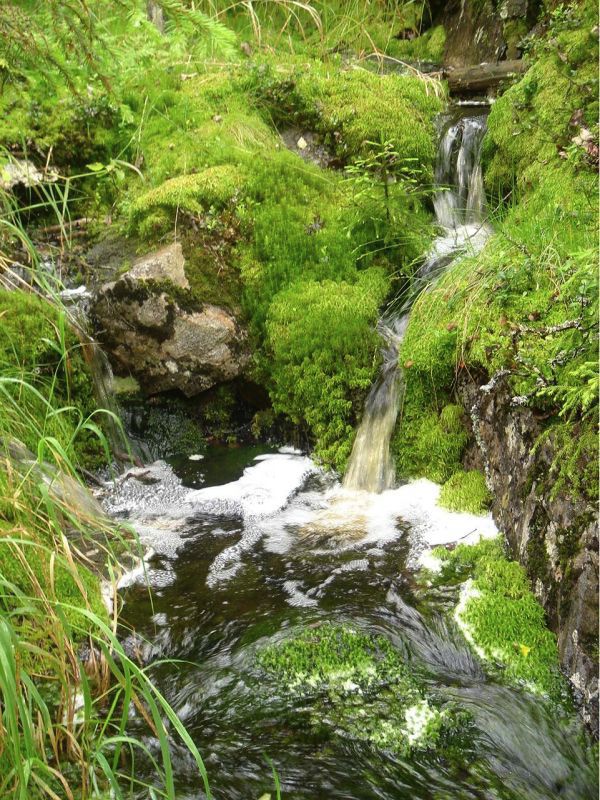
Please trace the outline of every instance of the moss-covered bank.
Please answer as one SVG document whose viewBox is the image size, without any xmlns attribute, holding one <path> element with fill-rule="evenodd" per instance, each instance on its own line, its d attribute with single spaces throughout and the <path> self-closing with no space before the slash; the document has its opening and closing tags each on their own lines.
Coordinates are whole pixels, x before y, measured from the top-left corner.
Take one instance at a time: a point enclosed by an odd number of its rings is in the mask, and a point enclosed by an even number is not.
<svg viewBox="0 0 600 800">
<path fill-rule="evenodd" d="M 547 629 L 543 609 L 532 594 L 525 570 L 519 563 L 506 559 L 500 538 L 473 545 L 460 545 L 451 551 L 439 547 L 432 552 L 442 561 L 442 571 L 433 581 L 445 583 L 463 581 L 458 604 L 454 611 L 454 618 L 470 644 L 492 672 L 496 672 L 508 682 L 523 686 L 530 691 L 546 695 L 555 701 L 566 701 L 568 697 L 566 682 L 560 673 L 556 637 Z"/>
</svg>

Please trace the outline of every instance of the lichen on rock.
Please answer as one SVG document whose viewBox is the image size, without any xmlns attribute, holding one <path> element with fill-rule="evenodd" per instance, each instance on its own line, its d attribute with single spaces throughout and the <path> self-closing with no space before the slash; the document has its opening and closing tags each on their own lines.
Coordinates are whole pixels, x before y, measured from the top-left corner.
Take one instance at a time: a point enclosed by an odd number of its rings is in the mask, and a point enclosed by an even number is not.
<svg viewBox="0 0 600 800">
<path fill-rule="evenodd" d="M 201 301 L 190 291 L 181 247 L 177 243 L 138 259 L 130 270 L 113 281 L 101 286 L 97 293 L 93 308 L 100 340 L 110 354 L 117 374 L 134 376 L 146 392 L 152 393 L 177 389 L 190 398 L 220 383 L 229 381 L 241 375 L 248 362 L 247 335 L 244 328 L 229 310 Z"/>
</svg>

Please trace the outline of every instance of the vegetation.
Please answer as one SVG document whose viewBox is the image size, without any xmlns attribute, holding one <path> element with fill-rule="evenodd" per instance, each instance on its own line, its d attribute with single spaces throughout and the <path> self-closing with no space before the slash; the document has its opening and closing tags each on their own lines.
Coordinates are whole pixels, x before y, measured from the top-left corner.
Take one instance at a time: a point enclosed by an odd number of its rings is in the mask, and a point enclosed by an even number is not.
<svg viewBox="0 0 600 800">
<path fill-rule="evenodd" d="M 110 786 L 118 798 L 124 796 L 125 787 L 137 785 L 133 766 L 136 751 L 146 751 L 145 745 L 124 732 L 132 703 L 161 741 L 161 766 L 158 762 L 155 790 L 173 798 L 174 790 L 165 719 L 183 739 L 205 777 L 201 758 L 179 720 L 150 682 L 146 674 L 127 657 L 115 635 L 116 616 L 110 617 L 101 592 L 100 577 L 113 578 L 120 561 L 136 548 L 130 533 L 116 529 L 81 485 L 77 468 L 80 458 L 77 445 L 82 433 L 97 435 L 104 449 L 108 448 L 99 427 L 75 405 L 60 406 L 58 390 L 69 355 L 62 339 L 55 353 L 48 338 L 46 349 L 36 353 L 40 371 L 49 369 L 47 352 L 54 356 L 57 366 L 44 383 L 36 374 L 34 384 L 5 370 L 0 378 L 2 450 L 0 476 L 0 626 L 2 721 L 0 728 L 0 792 L 4 797 L 25 798 L 89 796 L 97 796 Z M 48 324 L 48 319 L 61 317 L 44 301 L 13 292 L 3 297 L 4 312 L 29 305 L 36 313 L 16 318 L 26 324 Z M 31 371 L 35 364 L 25 362 L 20 368 Z M 33 452 L 26 449 L 18 439 L 31 443 Z M 106 584 L 114 596 L 114 582 Z"/>
<path fill-rule="evenodd" d="M 485 481 L 485 476 L 477 470 L 463 471 L 461 470 L 453 474 L 442 487 L 439 500 L 440 505 L 453 511 L 463 511 L 475 514 L 483 514 L 488 510 L 491 504 L 492 498 Z"/>
<path fill-rule="evenodd" d="M 273 405 L 254 419 L 257 432 L 281 415 L 306 432 L 321 462 L 344 471 L 365 397 L 380 364 L 376 321 L 386 303 L 410 293 L 415 270 L 434 233 L 429 199 L 436 146 L 435 118 L 446 100 L 444 85 L 404 65 L 402 74 L 379 74 L 376 54 L 402 61 L 440 61 L 446 38 L 424 2 L 229 2 L 54 0 L 38 3 L 9 0 L 0 5 L 0 291 L 0 796 L 11 799 L 121 797 L 139 793 L 176 797 L 169 741 L 178 737 L 186 746 L 211 797 L 203 761 L 181 722 L 141 668 L 129 659 L 115 635 L 119 608 L 107 609 L 101 587 L 113 586 L 120 562 L 135 554 L 135 537 L 110 523 L 82 486 L 82 475 L 111 461 L 107 431 L 117 420 L 96 406 L 87 345 L 56 295 L 62 284 L 45 270 L 53 262 L 80 278 L 74 231 L 93 242 L 110 220 L 111 234 L 132 242 L 120 271 L 128 270 L 131 255 L 177 240 L 183 245 L 189 290 L 158 282 L 145 291 L 171 293 L 185 309 L 212 303 L 230 307 L 250 330 L 255 356 L 251 378 L 266 388 Z M 440 503 L 454 510 L 485 511 L 490 500 L 482 474 L 462 469 L 469 433 L 455 394 L 457 379 L 505 377 L 515 404 L 527 406 L 545 419 L 537 448 L 550 441 L 557 456 L 548 480 L 589 495 L 595 485 L 596 427 L 598 415 L 596 229 L 597 103 L 595 9 L 588 0 L 546 9 L 548 34 L 526 43 L 531 70 L 493 104 L 483 153 L 496 233 L 477 260 L 464 258 L 416 302 L 400 356 L 406 382 L 393 447 L 400 476 L 425 476 L 443 484 Z M 307 696 L 311 722 L 395 753 L 442 749 L 467 723 L 461 713 L 428 694 L 391 643 L 344 626 L 322 625 L 259 653 L 259 663 L 278 688 Z M 462 580 L 468 565 L 473 579 L 463 596 L 456 618 L 485 661 L 502 664 L 505 678 L 559 698 L 555 645 L 519 566 L 502 558 L 497 543 L 442 554 L 444 569 Z M 196 453 L 204 434 L 174 403 L 169 414 L 147 414 L 156 452 Z M 133 712 L 145 720 L 160 749 L 153 788 L 137 785 L 136 755 L 154 759 L 145 741 L 129 735 L 126 723 Z M 229 437 L 235 400 L 227 387 L 202 408 L 202 417 Z M 35 180 L 9 180 L 13 166 L 35 167 Z"/>
<path fill-rule="evenodd" d="M 476 545 L 459 545 L 452 551 L 437 547 L 433 552 L 442 562 L 442 572 L 438 578 L 442 583 L 450 581 L 464 581 L 454 617 L 469 642 L 491 671 L 498 670 L 505 680 L 525 686 L 528 690 L 550 696 L 555 701 L 564 700 L 567 695 L 565 682 L 559 670 L 556 637 L 546 628 L 543 610 L 531 592 L 527 576 L 522 566 L 505 558 L 500 538 L 481 542 Z"/>
<path fill-rule="evenodd" d="M 275 410 L 285 412 L 296 422 L 306 421 L 317 443 L 317 454 L 327 463 L 333 463 L 343 469 L 351 449 L 355 422 L 365 394 L 372 382 L 377 365 L 376 356 L 378 343 L 375 328 L 379 307 L 387 291 L 385 274 L 373 268 L 362 273 L 357 283 L 322 281 L 306 282 L 278 294 L 272 305 L 267 322 L 267 344 L 274 357 L 271 367 L 274 384 L 272 395 Z M 328 337 L 322 338 L 321 331 L 328 331 Z"/>
<path fill-rule="evenodd" d="M 596 459 L 595 429 L 598 412 L 596 387 L 597 363 L 597 218 L 594 199 L 597 193 L 597 153 L 591 144 L 595 139 L 597 111 L 595 60 L 598 39 L 592 31 L 596 14 L 589 2 L 560 7 L 552 16 L 547 37 L 530 42 L 528 57 L 533 65 L 523 78 L 501 96 L 491 109 L 484 147 L 487 187 L 499 200 L 494 219 L 495 234 L 478 258 L 456 261 L 432 290 L 422 295 L 414 308 L 401 353 L 401 362 L 411 366 L 406 370 L 408 414 L 415 396 L 436 411 L 442 398 L 450 397 L 456 380 L 468 374 L 506 377 L 515 405 L 530 407 L 547 418 L 543 438 L 559 442 L 551 478 L 557 490 L 571 485 L 581 492 L 594 491 L 589 469 Z"/>
<path fill-rule="evenodd" d="M 66 313 L 34 295 L 0 289 L 0 313 L 2 320 L 0 331 L 0 363 L 2 402 L 0 416 L 0 432 L 5 437 L 16 437 L 43 460 L 47 453 L 73 447 L 84 467 L 97 465 L 106 461 L 107 453 L 102 451 L 95 429 L 102 416 L 96 412 L 93 384 L 85 358 L 85 346 L 75 334 L 67 319 Z M 61 408 L 61 413 L 55 415 L 48 412 L 55 405 Z"/>
<path fill-rule="evenodd" d="M 428 698 L 420 687 L 414 673 L 385 637 L 368 635 L 348 627 L 327 622 L 304 630 L 281 643 L 268 646 L 259 652 L 258 661 L 263 669 L 275 677 L 281 690 L 300 694 L 308 699 L 311 724 L 320 728 L 327 724 L 338 735 L 347 735 L 355 739 L 368 742 L 375 747 L 406 755 L 412 751 L 443 748 L 466 723 L 469 715 L 448 706 L 440 709 Z"/>
</svg>

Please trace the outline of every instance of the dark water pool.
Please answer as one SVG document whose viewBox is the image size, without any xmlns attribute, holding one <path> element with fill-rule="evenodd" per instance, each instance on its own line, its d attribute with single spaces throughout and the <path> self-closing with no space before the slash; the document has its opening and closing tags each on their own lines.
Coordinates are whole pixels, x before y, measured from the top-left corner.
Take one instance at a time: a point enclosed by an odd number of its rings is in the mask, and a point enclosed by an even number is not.
<svg viewBox="0 0 600 800">
<path fill-rule="evenodd" d="M 152 600 L 145 586 L 136 584 L 124 590 L 124 619 L 146 642 L 142 648 L 152 676 L 194 738 L 205 761 L 215 798 L 249 800 L 274 791 L 269 758 L 278 772 L 284 798 L 336 800 L 413 800 L 523 800 L 585 800 L 597 797 L 598 789 L 591 749 L 574 714 L 562 713 L 540 698 L 490 679 L 467 647 L 448 614 L 456 599 L 456 586 L 428 590 L 415 573 L 410 525 L 395 518 L 396 536 L 365 535 L 365 523 L 358 513 L 341 520 L 335 529 L 305 522 L 315 508 L 326 509 L 333 480 L 315 473 L 306 479 L 282 512 L 262 520 L 237 513 L 186 512 L 177 550 L 156 555 L 151 563 Z M 446 758 L 432 752 L 419 752 L 405 758 L 337 733 L 334 728 L 309 726 L 307 701 L 282 690 L 256 663 L 256 648 L 284 638 L 298 628 L 327 620 L 346 623 L 372 634 L 382 634 L 400 649 L 410 666 L 441 703 L 455 701 L 471 712 L 473 720 L 458 757 Z M 236 481 L 257 452 L 224 449 L 209 452 L 200 461 L 172 460 L 185 484 L 193 488 Z M 201 778 L 184 746 L 173 745 L 180 798 L 203 798 Z M 227 569 L 214 571 L 225 550 Z M 151 780 L 149 767 L 139 764 L 140 775 Z M 165 657 L 182 660 L 176 664 L 158 664 Z M 247 544 L 238 551 L 234 546 L 241 541 Z"/>
</svg>

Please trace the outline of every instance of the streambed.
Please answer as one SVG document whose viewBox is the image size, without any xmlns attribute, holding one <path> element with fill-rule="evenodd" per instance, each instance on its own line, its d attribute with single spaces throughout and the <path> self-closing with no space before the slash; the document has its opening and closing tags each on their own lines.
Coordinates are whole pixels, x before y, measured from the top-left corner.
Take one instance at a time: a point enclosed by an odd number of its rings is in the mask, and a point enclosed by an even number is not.
<svg viewBox="0 0 600 800">
<path fill-rule="evenodd" d="M 290 450 L 275 452 L 266 448 L 211 448 L 197 460 L 177 458 L 132 472 L 103 498 L 114 516 L 130 519 L 154 554 L 146 564 L 151 596 L 141 574 L 131 576 L 123 585 L 124 619 L 136 634 L 122 633 L 125 641 L 149 667 L 154 680 L 191 732 L 205 760 L 214 796 L 228 800 L 254 798 L 273 790 L 268 759 L 272 759 L 281 781 L 283 798 L 428 798 L 485 798 L 507 800 L 562 798 L 581 800 L 598 796 L 594 763 L 577 718 L 520 689 L 508 687 L 488 677 L 450 618 L 459 587 L 438 585 L 433 591 L 417 572 L 429 545 L 495 534 L 492 519 L 445 512 L 435 506 L 437 487 L 422 480 L 379 495 L 343 490 L 331 475 L 319 471 L 306 456 Z M 418 749 L 404 756 L 347 734 L 325 717 L 315 726 L 312 701 L 284 688 L 259 666 L 256 655 L 263 647 L 286 640 L 296 632 L 328 622 L 341 623 L 371 635 L 382 635 L 394 645 L 418 680 L 441 708 L 453 703 L 470 712 L 471 722 L 451 754 Z M 200 775 L 184 748 L 172 745 L 180 799 L 203 797 Z M 150 766 L 138 763 L 138 776 L 153 779 Z M 160 663 L 163 658 L 179 659 L 179 663 Z M 134 715 L 131 726 L 142 725 Z"/>
</svg>

